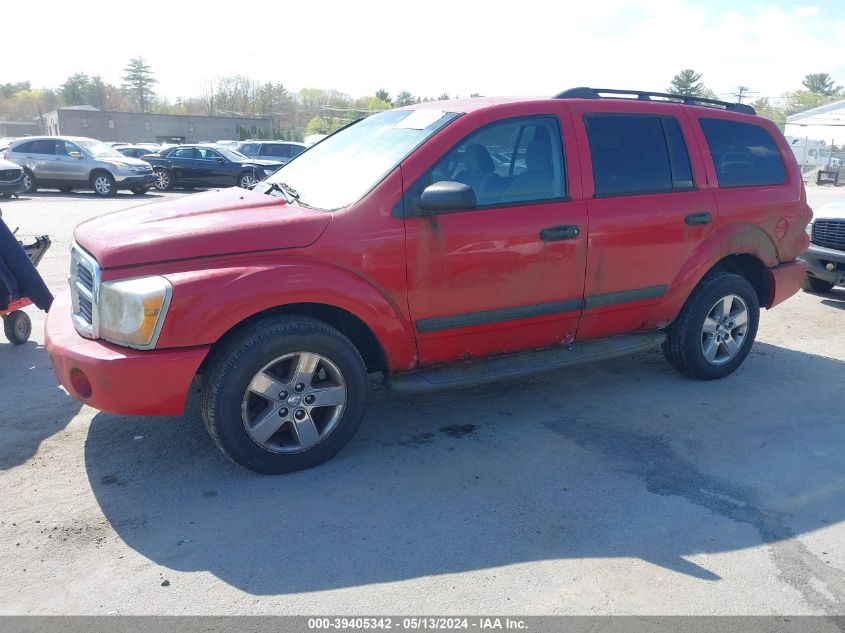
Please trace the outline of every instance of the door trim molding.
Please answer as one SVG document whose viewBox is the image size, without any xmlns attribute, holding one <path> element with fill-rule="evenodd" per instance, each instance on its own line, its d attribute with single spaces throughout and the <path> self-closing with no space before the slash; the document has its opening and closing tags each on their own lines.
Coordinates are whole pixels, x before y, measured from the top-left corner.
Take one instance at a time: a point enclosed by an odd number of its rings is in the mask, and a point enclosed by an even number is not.
<svg viewBox="0 0 845 633">
<path fill-rule="evenodd" d="M 418 332 L 424 334 L 446 330 L 505 322 L 582 310 L 662 297 L 668 289 L 667 284 L 637 289 L 594 295 L 585 299 L 577 298 L 547 303 L 528 305 L 469 313 L 433 317 L 417 320 L 415 324 Z"/>
</svg>

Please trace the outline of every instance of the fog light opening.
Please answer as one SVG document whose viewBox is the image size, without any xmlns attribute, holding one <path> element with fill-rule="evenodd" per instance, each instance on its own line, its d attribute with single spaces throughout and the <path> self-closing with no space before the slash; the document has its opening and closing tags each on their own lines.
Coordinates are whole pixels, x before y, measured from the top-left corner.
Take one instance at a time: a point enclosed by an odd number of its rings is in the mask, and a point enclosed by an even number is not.
<svg viewBox="0 0 845 633">
<path fill-rule="evenodd" d="M 87 399 L 91 397 L 92 393 L 92 387 L 90 381 L 83 371 L 77 368 L 72 368 L 69 375 L 72 388 L 80 398 Z"/>
</svg>

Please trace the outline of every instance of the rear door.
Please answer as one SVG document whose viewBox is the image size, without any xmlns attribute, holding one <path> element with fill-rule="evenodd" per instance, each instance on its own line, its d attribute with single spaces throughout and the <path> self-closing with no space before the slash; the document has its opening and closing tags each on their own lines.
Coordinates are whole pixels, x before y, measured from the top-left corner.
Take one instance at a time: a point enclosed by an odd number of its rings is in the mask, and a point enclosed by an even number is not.
<svg viewBox="0 0 845 633">
<path fill-rule="evenodd" d="M 57 173 L 55 163 L 55 139 L 43 139 L 31 142 L 26 146 L 27 151 L 23 152 L 27 165 L 33 173 L 37 180 L 48 181 L 52 181 L 56 179 Z"/>
<path fill-rule="evenodd" d="M 701 157 L 696 148 L 694 131 L 678 104 L 623 102 L 602 100 L 595 103 L 582 102 L 571 104 L 586 169 L 584 183 L 590 225 L 585 284 L 585 307 L 579 329 L 579 339 L 600 338 L 653 326 L 653 314 L 696 247 L 717 228 L 716 208 L 712 192 L 708 189 Z"/>
<path fill-rule="evenodd" d="M 198 166 L 197 161 L 198 153 L 196 147 L 176 147 L 167 155 L 171 166 L 171 170 L 176 181 L 193 184 L 197 182 L 197 176 Z"/>
</svg>

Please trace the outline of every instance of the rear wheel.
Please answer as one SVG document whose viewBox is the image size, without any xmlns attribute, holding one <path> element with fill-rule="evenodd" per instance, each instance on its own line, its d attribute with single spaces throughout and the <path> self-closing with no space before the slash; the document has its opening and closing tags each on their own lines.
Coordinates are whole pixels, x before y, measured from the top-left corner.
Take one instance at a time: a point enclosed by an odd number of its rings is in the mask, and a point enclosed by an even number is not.
<svg viewBox="0 0 845 633">
<path fill-rule="evenodd" d="M 247 189 L 255 184 L 260 181 L 253 172 L 243 172 L 238 178 L 238 186 L 242 188 Z"/>
<path fill-rule="evenodd" d="M 802 285 L 802 289 L 809 292 L 824 293 L 829 292 L 834 288 L 834 283 L 819 279 L 808 274 L 806 274 Z"/>
<path fill-rule="evenodd" d="M 27 342 L 31 334 L 32 326 L 29 316 L 24 311 L 16 310 L 3 317 L 4 331 L 6 338 L 12 343 L 16 345 L 21 345 Z"/>
<path fill-rule="evenodd" d="M 263 474 L 279 474 L 316 466 L 334 456 L 353 436 L 363 416 L 367 395 L 367 373 L 360 355 L 348 338 L 323 322 L 306 317 L 284 316 L 261 320 L 243 330 L 221 346 L 209 366 L 202 394 L 201 409 L 208 431 L 220 449 L 234 462 L 244 467 Z"/>
<path fill-rule="evenodd" d="M 158 191 L 166 191 L 171 189 L 173 185 L 171 174 L 166 169 L 160 168 L 156 168 L 154 171 L 155 175 L 154 186 Z"/>
<path fill-rule="evenodd" d="M 91 184 L 95 194 L 101 197 L 109 197 L 114 195 L 116 190 L 114 178 L 109 174 L 105 172 L 95 172 L 91 179 Z"/>
<path fill-rule="evenodd" d="M 746 358 L 756 337 L 759 320 L 759 302 L 756 292 L 746 278 L 732 273 L 718 272 L 708 274 L 698 285 L 690 296 L 676 319 L 667 330 L 667 340 L 663 345 L 663 351 L 670 364 L 682 373 L 695 379 L 710 380 L 725 377 L 737 369 Z"/>
</svg>

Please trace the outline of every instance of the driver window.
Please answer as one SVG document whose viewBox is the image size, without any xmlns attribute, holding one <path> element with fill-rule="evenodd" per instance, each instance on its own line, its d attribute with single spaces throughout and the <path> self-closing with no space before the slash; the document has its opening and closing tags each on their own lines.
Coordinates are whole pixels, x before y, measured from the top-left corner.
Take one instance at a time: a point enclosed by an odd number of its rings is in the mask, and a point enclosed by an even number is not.
<svg viewBox="0 0 845 633">
<path fill-rule="evenodd" d="M 485 207 L 522 204 L 564 198 L 566 194 L 565 181 L 565 168 L 559 124 L 556 118 L 548 116 L 509 119 L 485 126 L 469 135 L 448 152 L 409 189 L 406 208 L 415 209 L 417 200 L 425 187 L 439 181 L 456 181 L 470 186 L 476 194 L 477 207 Z"/>
</svg>

